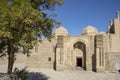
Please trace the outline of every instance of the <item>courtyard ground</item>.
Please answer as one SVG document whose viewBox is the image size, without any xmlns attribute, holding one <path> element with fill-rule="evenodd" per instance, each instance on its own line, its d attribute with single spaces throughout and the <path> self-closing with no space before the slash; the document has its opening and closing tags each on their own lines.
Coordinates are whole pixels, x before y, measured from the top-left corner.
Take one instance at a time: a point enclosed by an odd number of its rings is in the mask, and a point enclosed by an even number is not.
<svg viewBox="0 0 120 80">
<path fill-rule="evenodd" d="M 107 72 L 103 73 L 99 73 L 88 71 L 82 71 L 78 70 L 74 71 L 70 70 L 60 71 L 55 71 L 52 69 L 42 69 L 30 68 L 32 69 L 28 69 L 29 73 L 29 75 L 28 75 L 30 79 L 31 80 L 120 80 L 120 73 L 113 73 Z M 0 80 L 4 80 L 1 78 L 0 76 Z"/>
<path fill-rule="evenodd" d="M 120 80 L 120 73 L 113 73 L 107 72 L 103 73 L 99 73 L 88 71 L 74 71 L 70 70 L 62 71 L 55 71 L 51 69 L 32 69 L 28 71 L 33 72 L 37 72 L 33 74 L 34 76 L 35 77 L 31 76 L 31 79 L 32 80 L 32 78 L 36 78 L 33 80 L 38 80 L 36 79 L 41 80 L 43 80 L 41 79 L 46 80 Z M 37 77 L 38 76 L 40 77 Z"/>
</svg>

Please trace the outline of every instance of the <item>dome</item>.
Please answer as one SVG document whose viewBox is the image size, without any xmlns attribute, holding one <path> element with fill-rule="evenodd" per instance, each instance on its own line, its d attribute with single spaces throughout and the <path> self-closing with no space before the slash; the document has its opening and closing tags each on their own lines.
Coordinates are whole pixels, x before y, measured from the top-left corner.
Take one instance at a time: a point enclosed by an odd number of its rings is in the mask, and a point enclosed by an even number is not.
<svg viewBox="0 0 120 80">
<path fill-rule="evenodd" d="M 83 29 L 82 34 L 83 35 L 94 35 L 98 33 L 98 31 L 95 27 L 91 26 L 87 26 L 87 27 Z"/>
<path fill-rule="evenodd" d="M 55 31 L 56 32 L 62 32 L 60 31 L 65 32 L 69 32 L 63 27 L 62 26 L 58 27 Z"/>
<path fill-rule="evenodd" d="M 58 27 L 55 31 L 55 34 L 58 35 L 68 35 L 68 31 L 63 27 L 62 26 Z"/>
<path fill-rule="evenodd" d="M 103 31 L 98 34 L 106 34 L 106 32 L 103 32 Z"/>
</svg>

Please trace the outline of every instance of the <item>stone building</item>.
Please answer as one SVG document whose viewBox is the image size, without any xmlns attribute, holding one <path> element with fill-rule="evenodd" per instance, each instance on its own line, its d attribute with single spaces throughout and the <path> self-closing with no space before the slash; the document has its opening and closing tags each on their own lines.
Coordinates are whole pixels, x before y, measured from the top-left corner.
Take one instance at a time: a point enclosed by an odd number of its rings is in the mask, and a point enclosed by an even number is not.
<svg viewBox="0 0 120 80">
<path fill-rule="evenodd" d="M 111 71 L 118 71 L 116 70 L 120 69 L 120 16 L 119 12 L 116 13 L 117 17 L 116 18 L 110 21 L 110 24 L 107 32 L 99 32 L 96 28 L 92 26 L 88 26 L 82 30 L 82 34 L 79 36 L 69 36 L 68 32 L 65 28 L 61 26 L 57 28 L 54 32 L 55 37 L 50 42 L 47 40 L 43 39 L 43 41 L 42 42 L 37 44 L 33 50 L 31 50 L 31 56 L 27 58 L 28 57 L 20 57 L 20 54 L 18 59 L 15 64 L 20 63 L 29 68 L 51 68 L 57 70 L 79 70 L 94 71 L 98 72 Z M 21 60 L 26 60 L 24 61 Z M 21 59 L 22 58 L 24 59 Z"/>
</svg>

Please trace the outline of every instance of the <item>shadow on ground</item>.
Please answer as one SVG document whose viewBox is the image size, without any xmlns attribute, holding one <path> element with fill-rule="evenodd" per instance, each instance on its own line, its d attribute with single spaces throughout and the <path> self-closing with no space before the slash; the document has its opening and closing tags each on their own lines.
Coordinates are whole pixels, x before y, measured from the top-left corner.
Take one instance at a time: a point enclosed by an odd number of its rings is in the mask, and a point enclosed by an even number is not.
<svg viewBox="0 0 120 80">
<path fill-rule="evenodd" d="M 49 77 L 44 74 L 40 72 L 30 72 L 27 74 L 28 80 L 48 80 Z M 8 75 L 5 73 L 0 73 L 0 80 L 12 80 L 8 77 L 5 77 Z M 18 79 L 11 79 L 14 80 L 20 80 Z"/>
<path fill-rule="evenodd" d="M 29 74 L 27 75 L 29 79 L 30 80 L 48 80 L 49 77 L 44 74 L 40 72 L 29 72 L 31 73 L 27 73 Z"/>
</svg>

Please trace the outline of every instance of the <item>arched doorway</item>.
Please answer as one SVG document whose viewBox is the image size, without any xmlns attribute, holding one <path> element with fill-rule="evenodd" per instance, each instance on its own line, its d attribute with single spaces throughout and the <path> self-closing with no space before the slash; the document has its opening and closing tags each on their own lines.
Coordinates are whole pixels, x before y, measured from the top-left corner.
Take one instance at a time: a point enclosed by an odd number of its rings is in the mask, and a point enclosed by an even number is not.
<svg viewBox="0 0 120 80">
<path fill-rule="evenodd" d="M 86 46 L 83 42 L 77 41 L 79 42 L 74 43 L 73 47 L 74 53 L 73 52 L 74 56 L 74 65 L 77 69 L 79 67 L 85 69 L 86 67 L 85 63 L 86 65 Z"/>
</svg>

